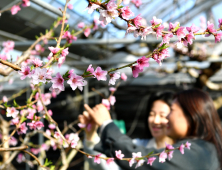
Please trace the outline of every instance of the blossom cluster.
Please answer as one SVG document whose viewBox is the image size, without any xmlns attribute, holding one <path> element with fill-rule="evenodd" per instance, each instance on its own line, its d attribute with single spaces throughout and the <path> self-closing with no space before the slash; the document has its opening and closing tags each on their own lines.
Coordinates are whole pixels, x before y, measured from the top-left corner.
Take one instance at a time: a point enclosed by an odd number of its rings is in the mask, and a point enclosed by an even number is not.
<svg viewBox="0 0 222 170">
<path fill-rule="evenodd" d="M 19 5 L 15 5 L 11 7 L 11 14 L 14 15 L 18 13 L 18 11 L 22 10 L 21 9 Z M 23 7 L 27 7 L 30 6 L 30 0 L 22 0 L 22 5 Z"/>
<path fill-rule="evenodd" d="M 186 148 L 190 150 L 191 143 L 187 142 L 185 144 L 181 144 L 180 146 L 181 147 L 175 148 L 171 145 L 170 144 L 166 144 L 166 146 L 165 150 L 158 154 L 159 160 L 160 163 L 164 163 L 168 157 L 168 160 L 171 160 L 173 157 L 173 153 L 176 148 L 178 150 L 182 153 L 180 154 L 184 154 L 184 148 Z M 132 165 L 136 163 L 135 169 L 141 166 L 146 162 L 151 166 L 156 159 L 156 157 L 152 157 L 152 154 L 147 156 L 142 156 L 142 153 L 140 152 L 136 152 L 138 153 L 132 153 L 132 158 L 127 158 L 127 159 L 129 162 L 129 166 L 132 167 Z M 123 160 L 123 159 L 125 155 L 123 154 L 121 150 L 117 151 L 115 151 L 116 159 Z M 100 159 L 101 153 L 95 156 L 94 157 L 94 162 L 98 164 L 100 164 Z M 114 158 L 109 158 L 105 160 L 108 166 L 109 165 L 114 162 Z M 92 156 L 88 156 L 88 158 L 92 158 Z"/>
</svg>

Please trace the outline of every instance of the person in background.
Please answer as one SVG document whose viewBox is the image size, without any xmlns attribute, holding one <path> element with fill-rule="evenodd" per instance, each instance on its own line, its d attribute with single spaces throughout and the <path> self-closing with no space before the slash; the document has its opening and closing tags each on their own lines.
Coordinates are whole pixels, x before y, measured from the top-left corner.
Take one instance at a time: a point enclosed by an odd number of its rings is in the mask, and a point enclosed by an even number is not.
<svg viewBox="0 0 222 170">
<path fill-rule="evenodd" d="M 170 138 L 166 136 L 166 129 L 164 125 L 162 123 L 164 119 L 164 122 L 166 118 L 170 112 L 170 107 L 173 101 L 173 96 L 175 95 L 171 92 L 165 92 L 163 93 L 159 93 L 151 96 L 147 102 L 146 117 L 147 118 L 145 122 L 146 128 L 145 133 L 147 133 L 149 137 L 151 132 L 152 138 L 150 139 L 141 139 L 137 138 L 132 141 L 135 145 L 142 146 L 146 148 L 153 148 L 158 149 L 166 147 L 165 143 L 172 144 L 173 144 L 173 140 Z M 94 150 L 94 146 L 100 141 L 100 138 L 97 133 L 97 127 L 99 127 L 92 122 L 90 124 L 91 128 L 85 131 L 84 150 L 84 151 L 93 155 L 97 155 L 100 153 Z M 116 164 L 112 164 L 108 167 L 105 160 L 101 160 L 101 164 L 94 163 L 93 159 L 88 159 L 90 169 L 99 170 L 104 170 L 108 169 L 117 170 L 122 169 Z M 80 122 L 84 124 L 84 123 L 89 122 L 91 121 L 88 112 L 84 111 L 82 116 L 81 114 L 79 117 Z M 101 156 L 106 157 L 105 155 L 101 155 Z"/>
<path fill-rule="evenodd" d="M 185 155 L 182 148 L 180 149 L 181 153 L 178 151 L 174 151 L 174 156 L 170 161 L 166 160 L 166 157 L 163 158 L 159 157 L 159 160 L 154 161 L 151 166 L 146 163 L 137 169 L 144 170 L 164 170 L 168 169 L 173 170 L 217 170 L 221 169 L 222 159 L 222 130 L 219 117 L 212 100 L 207 93 L 197 89 L 189 89 L 181 92 L 177 94 L 172 104 L 170 113 L 167 118 L 166 124 L 166 134 L 176 142 L 173 145 L 174 148 L 178 147 L 183 148 L 184 146 L 191 150 L 186 150 Z M 116 157 L 115 151 L 121 151 L 124 155 L 124 157 L 128 158 L 132 157 L 132 153 L 136 153 L 141 152 L 142 156 L 146 155 L 152 151 L 155 153 L 161 153 L 163 149 L 146 148 L 143 146 L 136 146 L 129 137 L 121 133 L 112 121 L 108 110 L 101 103 L 92 109 L 87 105 L 84 106 L 92 119 L 100 128 L 100 142 L 93 148 L 96 150 L 105 154 L 109 157 Z M 115 161 L 122 169 L 135 169 L 129 166 L 129 162 L 116 159 Z"/>
</svg>

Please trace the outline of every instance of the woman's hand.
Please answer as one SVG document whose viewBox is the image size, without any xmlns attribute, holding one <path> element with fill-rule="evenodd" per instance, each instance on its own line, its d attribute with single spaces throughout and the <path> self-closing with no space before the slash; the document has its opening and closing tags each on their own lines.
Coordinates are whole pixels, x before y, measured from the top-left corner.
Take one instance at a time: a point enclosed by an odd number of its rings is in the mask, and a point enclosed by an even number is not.
<svg viewBox="0 0 222 170">
<path fill-rule="evenodd" d="M 86 111 L 85 110 L 81 116 L 80 114 L 78 118 L 80 122 L 81 123 L 86 125 L 85 129 L 86 139 L 90 141 L 96 141 L 94 140 L 98 137 L 97 130 L 98 126 L 89 115 L 90 114 Z"/>
<path fill-rule="evenodd" d="M 111 117 L 109 112 L 106 107 L 102 104 L 100 104 L 96 105 L 92 110 L 86 103 L 84 106 L 90 116 L 94 121 L 97 125 L 101 126 L 105 121 L 110 120 L 111 120 Z"/>
</svg>

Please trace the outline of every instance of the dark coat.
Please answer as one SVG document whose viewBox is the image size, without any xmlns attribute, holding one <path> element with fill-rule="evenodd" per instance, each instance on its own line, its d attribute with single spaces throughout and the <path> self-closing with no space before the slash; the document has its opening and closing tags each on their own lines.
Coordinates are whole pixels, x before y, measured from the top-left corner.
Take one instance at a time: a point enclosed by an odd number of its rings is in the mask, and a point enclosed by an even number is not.
<svg viewBox="0 0 222 170">
<path fill-rule="evenodd" d="M 184 149 L 185 152 L 183 156 L 179 150 L 175 150 L 173 154 L 173 158 L 169 161 L 167 160 L 163 163 L 159 163 L 159 157 L 155 160 L 152 166 L 146 164 L 146 162 L 140 167 L 136 169 L 141 170 L 219 170 L 220 165 L 218 159 L 216 149 L 214 145 L 204 140 L 198 139 L 188 139 L 179 141 L 172 146 L 179 147 L 182 143 L 185 144 L 188 140 L 191 145 L 190 150 Z M 105 154 L 109 157 L 115 157 L 115 151 L 121 150 L 127 159 L 128 158 L 132 157 L 132 153 L 142 152 L 142 156 L 146 155 L 152 151 L 155 153 L 159 153 L 163 151 L 163 149 L 148 149 L 142 146 L 136 146 L 129 137 L 121 133 L 118 128 L 114 123 L 109 123 L 103 130 L 101 134 L 101 138 L 100 143 L 97 144 L 94 149 Z M 135 169 L 135 164 L 131 167 L 129 166 L 129 162 L 127 161 L 116 160 L 116 163 L 123 169 Z"/>
</svg>

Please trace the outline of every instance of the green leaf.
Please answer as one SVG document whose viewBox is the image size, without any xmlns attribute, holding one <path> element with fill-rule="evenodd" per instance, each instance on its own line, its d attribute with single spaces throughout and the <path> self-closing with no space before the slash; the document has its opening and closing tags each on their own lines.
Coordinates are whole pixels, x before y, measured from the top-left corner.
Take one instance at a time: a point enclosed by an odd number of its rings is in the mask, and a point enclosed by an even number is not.
<svg viewBox="0 0 222 170">
<path fill-rule="evenodd" d="M 6 108 L 9 107 L 11 106 L 6 103 L 8 102 L 5 102 L 4 105 Z"/>
<path fill-rule="evenodd" d="M 19 106 L 16 102 L 14 98 L 13 103 L 14 107 L 18 107 Z"/>
<path fill-rule="evenodd" d="M 118 6 L 118 9 L 125 7 L 123 6 Z"/>
<path fill-rule="evenodd" d="M 161 24 L 157 24 L 159 25 L 155 25 L 154 28 L 158 28 Z"/>
<path fill-rule="evenodd" d="M 165 42 L 161 47 L 160 46 L 158 50 L 160 51 L 169 47 L 169 44 L 168 46 Z"/>
<path fill-rule="evenodd" d="M 177 31 L 180 27 L 180 23 L 177 23 L 179 24 L 175 27 L 173 31 Z"/>
<path fill-rule="evenodd" d="M 21 123 L 22 123 L 28 119 L 24 117 L 22 117 L 22 118 Z"/>
<path fill-rule="evenodd" d="M 69 76 L 69 70 L 61 77 L 66 78 Z"/>
<path fill-rule="evenodd" d="M 115 71 L 115 68 L 112 68 L 108 71 L 110 72 Z"/>
<path fill-rule="evenodd" d="M 75 32 L 75 30 L 72 30 L 71 32 L 72 36 Z"/>
<path fill-rule="evenodd" d="M 153 154 L 155 152 L 153 151 L 152 151 L 145 156 L 149 156 Z"/>
<path fill-rule="evenodd" d="M 30 68 L 31 70 L 31 71 L 35 68 L 33 64 Z"/>
<path fill-rule="evenodd" d="M 106 0 L 105 3 L 107 3 L 111 0 Z"/>
<path fill-rule="evenodd" d="M 68 31 L 69 29 L 69 24 L 67 24 L 65 29 L 64 32 Z"/>
<path fill-rule="evenodd" d="M 36 34 L 35 38 L 38 39 L 39 38 Z"/>
<path fill-rule="evenodd" d="M 54 170 L 55 168 L 54 164 L 53 166 L 50 166 L 50 170 Z"/>
<path fill-rule="evenodd" d="M 46 160 L 43 166 L 46 167 L 52 164 L 52 162 L 47 160 L 49 159 L 47 157 Z"/>
<path fill-rule="evenodd" d="M 83 74 L 84 75 L 86 76 L 92 74 L 90 71 L 86 71 L 86 69 Z"/>
</svg>

